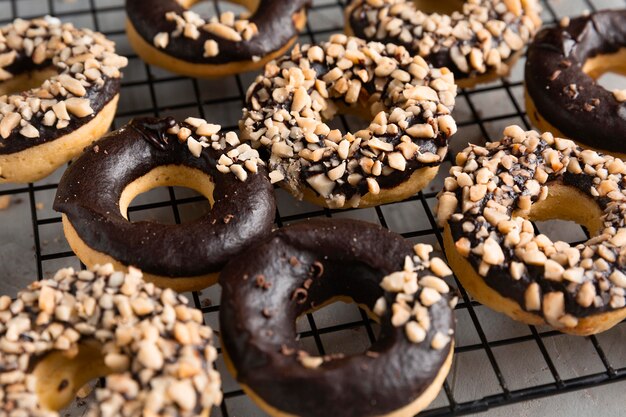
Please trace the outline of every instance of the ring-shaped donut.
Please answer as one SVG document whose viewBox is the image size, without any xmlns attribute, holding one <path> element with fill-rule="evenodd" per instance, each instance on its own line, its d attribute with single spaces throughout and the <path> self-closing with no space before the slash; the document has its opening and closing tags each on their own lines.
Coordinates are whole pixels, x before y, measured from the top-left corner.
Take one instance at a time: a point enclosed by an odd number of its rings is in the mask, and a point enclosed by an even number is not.
<svg viewBox="0 0 626 417">
<path fill-rule="evenodd" d="M 118 268 L 134 266 L 142 269 L 148 281 L 180 291 L 205 288 L 217 281 L 217 275 L 226 262 L 269 234 L 274 221 L 275 205 L 273 189 L 256 151 L 239 141 L 235 133 L 218 134 L 220 127 L 196 118 L 189 118 L 181 124 L 171 118 L 159 119 L 141 118 L 114 132 L 89 149 L 71 165 L 61 180 L 53 208 L 63 213 L 64 231 L 70 245 L 79 258 L 88 266 L 110 262 Z M 164 186 L 180 186 L 195 189 L 213 203 L 210 212 L 191 222 L 177 225 L 167 225 L 150 221 L 130 222 L 127 215 L 128 206 L 136 196 L 151 189 Z M 218 161 L 229 164 L 225 173 L 218 170 Z"/>
<path fill-rule="evenodd" d="M 626 135 L 626 90 L 608 91 L 595 81 L 598 77 L 608 71 L 626 73 L 626 9 L 601 11 L 571 20 L 566 27 L 558 26 L 541 31 L 529 48 L 525 71 L 526 110 L 532 123 L 542 131 L 548 131 L 557 136 L 570 138 L 584 147 L 591 148 L 626 159 L 626 146 L 623 139 Z"/>
<path fill-rule="evenodd" d="M 450 114 L 455 103 L 456 91 L 453 75 L 446 69 L 433 69 L 420 57 L 411 57 L 405 48 L 390 44 L 371 43 L 341 35 L 333 35 L 329 41 L 318 45 L 297 45 L 290 55 L 266 66 L 264 75 L 258 77 L 248 90 L 246 104 L 240 126 L 243 138 L 249 140 L 254 148 L 266 148 L 271 178 L 299 198 L 304 198 L 316 204 L 333 208 L 368 207 L 405 199 L 417 193 L 433 179 L 448 150 L 448 138 L 457 131 L 456 123 Z M 326 123 L 340 111 L 354 113 L 369 121 L 369 126 L 356 132 L 343 133 L 338 129 L 331 129 Z"/>
<path fill-rule="evenodd" d="M 144 61 L 176 73 L 194 77 L 215 77 L 244 72 L 261 68 L 269 61 L 286 53 L 296 40 L 299 33 L 306 25 L 306 8 L 310 5 L 310 0 L 234 0 L 249 10 L 250 16 L 237 16 L 230 12 L 224 12 L 220 16 L 207 20 L 188 9 L 199 0 L 159 0 L 155 1 L 135 0 L 126 0 L 126 10 L 127 16 L 126 31 L 132 47 Z"/>
<path fill-rule="evenodd" d="M 505 128 L 503 141 L 488 144 L 484 147 L 472 145 L 457 155 L 456 166 L 452 167 L 439 198 L 437 214 L 444 227 L 444 242 L 448 260 L 457 277 L 472 296 L 482 303 L 515 319 L 532 325 L 547 324 L 565 333 L 587 335 L 606 330 L 626 318 L 626 188 L 624 184 L 626 165 L 622 160 L 590 150 L 581 150 L 572 140 L 556 138 L 549 133 L 526 132 L 517 125 Z M 574 221 L 585 226 L 592 236 L 587 242 L 574 246 L 562 241 L 553 242 L 547 235 L 535 233 L 531 220 L 547 220 L 555 218 Z"/>
<path fill-rule="evenodd" d="M 439 10 L 443 5 L 432 0 L 421 1 L 405 0 L 352 0 L 346 8 L 346 32 L 370 41 L 390 42 L 405 46 L 412 54 L 418 55 L 437 68 L 446 67 L 453 71 L 458 85 L 465 88 L 489 81 L 501 76 L 507 75 L 527 44 L 541 25 L 538 0 L 490 0 L 462 1 L 462 10 L 450 14 L 426 13 L 419 10 L 420 3 L 425 3 Z"/>
<path fill-rule="evenodd" d="M 96 399 L 86 414 L 91 417 L 106 416 L 131 417 L 135 416 L 208 417 L 213 406 L 219 404 L 222 398 L 220 374 L 212 368 L 218 354 L 212 343 L 212 329 L 203 325 L 203 312 L 188 307 L 186 298 L 169 289 L 162 290 L 142 280 L 141 271 L 131 268 L 127 274 L 116 272 L 110 264 L 78 272 L 70 268 L 59 270 L 53 278 L 31 284 L 13 301 L 7 295 L 0 298 L 0 414 L 7 417 L 36 416 L 58 417 L 60 410 L 76 398 L 77 391 L 94 378 L 104 377 L 104 385 L 97 389 Z"/>
<path fill-rule="evenodd" d="M 223 353 L 228 366 L 251 398 L 272 416 L 322 417 L 327 416 L 413 416 L 435 399 L 449 370 L 453 349 L 454 320 L 452 310 L 455 300 L 443 278 L 452 272 L 440 258 L 430 258 L 431 246 L 419 244 L 414 248 L 400 236 L 378 226 L 358 221 L 314 220 L 277 230 L 270 239 L 247 253 L 247 262 L 230 262 L 219 279 L 223 289 L 220 314 L 220 324 Z M 297 348 L 295 318 L 335 301 L 350 299 L 369 310 L 381 325 L 379 338 L 364 354 L 312 356 Z"/>
<path fill-rule="evenodd" d="M 79 29 L 68 23 L 62 24 L 57 18 L 47 17 L 33 20 L 16 19 L 13 23 L 0 28 L 0 183 L 13 182 L 21 183 L 33 182 L 45 177 L 82 152 L 84 148 L 101 137 L 109 128 L 115 113 L 119 96 L 121 74 L 119 70 L 127 65 L 127 59 L 115 54 L 114 43 L 101 34 L 88 29 Z"/>
</svg>

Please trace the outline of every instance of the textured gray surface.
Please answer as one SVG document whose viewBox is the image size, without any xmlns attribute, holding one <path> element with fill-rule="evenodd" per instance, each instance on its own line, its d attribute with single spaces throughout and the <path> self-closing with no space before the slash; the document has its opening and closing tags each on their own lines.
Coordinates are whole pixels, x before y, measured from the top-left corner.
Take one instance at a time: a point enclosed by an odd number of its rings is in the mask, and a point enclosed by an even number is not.
<svg viewBox="0 0 626 417">
<path fill-rule="evenodd" d="M 123 33 L 124 14 L 120 7 L 124 0 L 13 0 L 19 16 L 77 11 L 64 19 L 81 26 L 95 27 L 110 34 L 118 44 L 118 50 L 131 57 L 125 80 L 116 126 L 123 124 L 133 115 L 152 114 L 155 108 L 161 113 L 182 117 L 199 115 L 200 111 L 194 101 L 201 100 L 207 120 L 227 126 L 234 126 L 239 118 L 241 103 L 236 99 L 254 78 L 253 74 L 213 81 L 191 81 L 145 65 L 131 51 Z M 598 345 L 614 368 L 626 367 L 626 328 L 623 324 L 597 337 L 597 347 L 591 339 L 543 333 L 549 329 L 537 329 L 541 337 L 534 337 L 531 329 L 478 305 L 474 308 L 478 325 L 488 342 L 507 388 L 513 390 L 556 382 L 541 350 L 543 346 L 560 379 L 564 380 L 607 371 L 596 350 Z M 58 268 L 70 265 L 79 267 L 78 259 L 65 254 L 69 249 L 56 214 L 51 209 L 55 188 L 33 191 L 21 186 L 0 185 L 0 193 L 11 193 L 12 205 L 0 215 L 0 293 L 14 295 L 16 291 L 37 277 L 35 230 L 38 235 L 43 276 L 52 275 Z M 454 116 L 461 126 L 453 141 L 453 152 L 462 149 L 468 142 L 484 143 L 485 134 L 492 139 L 498 138 L 504 125 L 524 123 L 517 114 L 517 107 L 523 109 L 522 60 L 515 68 L 509 80 L 512 85 L 505 89 L 500 81 L 491 84 L 492 89 L 459 96 Z M 459 403 L 502 393 L 503 389 L 482 345 L 476 325 L 466 308 L 457 311 L 458 329 L 456 342 L 459 349 L 447 380 L 454 400 Z M 493 409 L 481 414 L 485 416 L 624 416 L 626 382 L 621 382 Z M 370 209 L 333 214 L 336 218 L 347 217 L 378 223 L 383 219 L 389 228 L 400 233 L 408 233 L 411 240 L 430 243 L 439 247 L 426 212 L 436 204 L 432 193 L 440 189 L 449 166 L 447 162 L 427 191 L 432 194 L 428 198 L 384 206 L 378 210 Z M 316 7 L 309 15 L 309 28 L 316 32 L 314 40 L 320 41 L 342 26 L 341 12 L 335 0 L 315 0 Z M 327 352 L 360 352 L 370 344 L 363 326 L 352 329 L 323 333 L 321 340 Z M 313 314 L 317 329 L 361 320 L 355 306 L 336 304 Z M 626 6 L 625 0 L 554 0 L 549 3 L 558 17 L 578 14 L 592 5 L 601 8 Z M 540 230 L 555 239 L 574 241 L 586 238 L 576 224 L 556 221 L 539 224 Z M 277 191 L 280 216 L 295 216 L 302 213 L 326 214 L 310 204 L 297 202 L 284 192 Z M 245 396 L 234 396 L 226 400 L 228 415 L 240 417 L 264 416 Z M 172 208 L 167 205 L 159 208 L 134 212 L 131 220 L 148 219 L 171 223 L 175 221 Z M 206 201 L 178 205 L 181 221 L 188 221 L 209 209 Z M 139 197 L 133 205 L 170 201 L 168 190 L 158 189 Z M 204 290 L 199 299 L 219 303 L 219 287 Z M 220 362 L 226 392 L 236 391 L 238 387 Z M 0 20 L 9 19 L 12 14 L 11 1 L 0 0 Z M 446 407 L 450 399 L 442 392 L 429 408 Z M 303 348 L 315 353 L 317 348 L 311 336 L 300 340 Z M 56 184 L 63 169 L 34 186 Z M 624 87 L 624 78 L 606 77 L 602 83 Z M 207 312 L 207 323 L 217 328 L 217 312 Z M 179 199 L 195 195 L 188 190 L 176 189 L 175 196 Z M 311 331 L 309 320 L 303 319 L 298 322 L 298 330 Z M 149 73 L 158 83 L 153 90 L 144 82 Z M 75 408 L 72 414 L 81 415 L 85 405 Z M 349 119 L 353 128 L 364 123 Z M 94 20 L 92 8 L 102 9 Z M 211 11 L 210 5 L 202 4 L 200 10 Z M 303 35 L 301 40 L 309 42 L 312 37 Z M 221 410 L 215 410 L 214 416 L 222 415 Z M 33 224 L 31 204 L 36 218 Z M 221 101 L 211 100 L 235 97 Z"/>
</svg>

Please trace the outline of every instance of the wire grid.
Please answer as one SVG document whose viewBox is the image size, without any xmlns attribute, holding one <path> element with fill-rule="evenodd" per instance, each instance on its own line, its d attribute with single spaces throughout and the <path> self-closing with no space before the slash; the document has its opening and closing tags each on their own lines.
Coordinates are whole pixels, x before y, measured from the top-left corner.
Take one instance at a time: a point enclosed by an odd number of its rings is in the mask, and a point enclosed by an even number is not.
<svg viewBox="0 0 626 417">
<path fill-rule="evenodd" d="M 576 338 L 549 329 L 522 325 L 490 311 L 475 301 L 456 283 L 463 297 L 456 309 L 458 324 L 454 364 L 439 396 L 421 416 L 465 415 L 504 405 L 619 381 L 626 379 L 626 362 L 623 348 L 616 348 L 626 332 L 623 324 L 599 336 Z M 248 74 L 210 81 L 181 77 L 144 64 L 128 46 L 123 29 L 124 9 L 123 0 L 0 0 L 0 25 L 18 17 L 29 18 L 50 14 L 80 26 L 99 30 L 118 43 L 118 51 L 129 57 L 129 64 L 122 86 L 120 107 L 113 127 L 117 128 L 133 117 L 147 115 L 200 116 L 235 130 L 246 89 L 256 74 Z M 498 139 L 504 126 L 514 123 L 531 128 L 523 110 L 523 62 L 519 62 L 510 77 L 470 90 L 460 90 L 455 111 L 459 131 L 452 139 L 451 151 L 438 176 L 429 188 L 406 201 L 365 210 L 334 211 L 295 201 L 281 190 L 277 190 L 278 208 L 276 223 L 277 227 L 314 217 L 347 217 L 364 219 L 394 230 L 412 241 L 432 243 L 440 251 L 442 237 L 433 214 L 436 197 L 456 153 L 469 142 L 478 143 Z M 11 195 L 12 207 L 22 218 L 14 223 L 6 218 L 10 214 L 0 213 L 0 274 L 5 278 L 1 292 L 14 294 L 36 276 L 39 280 L 66 265 L 81 266 L 62 236 L 60 216 L 50 209 L 62 170 L 37 184 L 0 186 L 0 196 Z M 314 353 L 322 355 L 338 351 L 353 353 L 362 351 L 375 341 L 377 329 L 364 312 L 353 306 L 335 305 L 308 315 L 297 323 L 301 346 Z M 188 190 L 169 188 L 153 191 L 137 198 L 129 210 L 132 220 L 147 219 L 179 223 L 210 209 L 204 198 Z M 314 0 L 301 42 L 320 42 L 331 34 L 343 31 L 343 0 Z M 607 7 L 625 7 L 626 0 L 542 0 L 544 23 L 551 24 L 566 16 Z M 264 415 L 254 408 L 220 361 L 218 365 L 224 380 L 224 402 L 212 415 Z M 196 307 L 202 309 L 207 323 L 217 330 L 219 307 L 211 300 L 219 300 L 219 287 L 189 295 Z M 557 238 L 574 242 L 584 241 L 588 237 L 584 229 L 570 224 L 557 224 Z M 332 124 L 346 131 L 364 122 L 340 115 Z M 213 1 L 214 13 L 226 5 Z M 521 358 L 524 366 L 512 369 L 511 362 L 519 364 Z M 23 261 L 7 260 L 18 253 Z M 537 230 L 546 225 L 536 224 Z"/>
</svg>

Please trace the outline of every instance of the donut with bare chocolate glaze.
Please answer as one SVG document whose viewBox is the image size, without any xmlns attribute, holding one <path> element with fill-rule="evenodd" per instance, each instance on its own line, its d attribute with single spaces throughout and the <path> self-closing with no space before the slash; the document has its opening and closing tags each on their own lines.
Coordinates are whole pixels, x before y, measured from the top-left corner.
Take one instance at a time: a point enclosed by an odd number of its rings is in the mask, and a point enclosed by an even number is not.
<svg viewBox="0 0 626 417">
<path fill-rule="evenodd" d="M 478 0 L 474 1 L 394 0 L 350 0 L 346 8 L 346 32 L 370 41 L 389 42 L 404 46 L 414 55 L 419 55 L 435 67 L 446 67 L 453 71 L 458 86 L 464 88 L 491 81 L 499 77 L 506 76 L 538 29 L 541 25 L 538 0 Z M 433 9 L 437 12 L 429 13 Z"/>
<path fill-rule="evenodd" d="M 314 220 L 277 230 L 266 242 L 248 252 L 247 262 L 233 261 L 226 266 L 219 280 L 223 288 L 220 315 L 220 324 L 223 352 L 227 365 L 250 397 L 270 415 L 284 417 L 300 416 L 307 417 L 341 416 L 348 417 L 379 416 L 411 417 L 427 406 L 437 394 L 448 372 L 453 352 L 454 319 L 452 307 L 457 300 L 443 278 L 452 272 L 440 258 L 430 257 L 431 245 L 418 244 L 414 247 L 400 236 L 378 226 L 355 220 Z M 353 355 L 313 356 L 297 348 L 295 321 L 297 317 L 339 300 L 357 302 L 381 323 L 380 337 L 365 353 Z"/>
<path fill-rule="evenodd" d="M 626 145 L 623 139 L 626 135 L 626 90 L 608 91 L 595 81 L 604 73 L 610 71 L 626 74 L 626 9 L 601 11 L 564 22 L 560 25 L 542 30 L 529 47 L 525 70 L 525 84 L 526 110 L 532 123 L 542 131 L 548 131 L 557 136 L 570 138 L 584 147 L 598 150 L 626 160 Z"/>
<path fill-rule="evenodd" d="M 189 9 L 198 0 L 160 0 L 156 1 L 134 0 L 126 0 L 126 11 L 127 15 L 126 30 L 131 45 L 142 59 L 150 64 L 162 67 L 172 72 L 194 77 L 217 77 L 249 71 L 261 68 L 269 61 L 287 52 L 297 38 L 298 34 L 306 25 L 306 10 L 310 4 L 310 0 L 237 0 L 233 1 L 249 9 L 249 16 L 237 15 L 231 12 L 224 12 L 220 15 L 207 20 Z"/>
<path fill-rule="evenodd" d="M 218 126 L 197 118 L 189 118 L 180 124 L 171 118 L 141 118 L 110 134 L 88 150 L 69 167 L 60 182 L 53 209 L 62 213 L 65 236 L 77 256 L 88 266 L 109 262 L 120 268 L 134 266 L 143 269 L 146 279 L 160 286 L 185 291 L 204 288 L 216 282 L 218 273 L 226 262 L 269 234 L 274 220 L 275 204 L 273 190 L 257 152 L 245 144 L 240 144 L 235 132 L 220 134 Z M 169 225 L 148 221 L 132 222 L 128 221 L 128 206 L 136 196 L 151 189 L 164 186 L 181 186 L 196 190 L 211 202 L 211 211 L 194 221 L 177 225 Z M 225 171 L 217 161 L 228 164 Z"/>
<path fill-rule="evenodd" d="M 16 19 L 12 23 L 0 28 L 0 183 L 24 183 L 37 181 L 47 176 L 82 152 L 84 148 L 98 139 L 107 132 L 114 117 L 119 98 L 121 69 L 127 65 L 127 59 L 115 53 L 115 44 L 100 33 L 87 29 L 76 28 L 70 23 L 62 23 L 58 18 L 48 17 L 29 20 Z"/>
</svg>

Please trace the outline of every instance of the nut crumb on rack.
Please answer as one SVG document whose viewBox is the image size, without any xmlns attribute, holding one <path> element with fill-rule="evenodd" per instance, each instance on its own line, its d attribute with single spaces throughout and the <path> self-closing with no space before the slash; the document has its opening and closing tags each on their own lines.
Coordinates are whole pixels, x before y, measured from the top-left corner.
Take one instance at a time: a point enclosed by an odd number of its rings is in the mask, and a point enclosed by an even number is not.
<svg viewBox="0 0 626 417">
<path fill-rule="evenodd" d="M 0 196 L 0 211 L 2 210 L 6 210 L 10 207 L 11 203 L 11 196 L 9 195 L 2 195 L 4 196 Z"/>
</svg>

